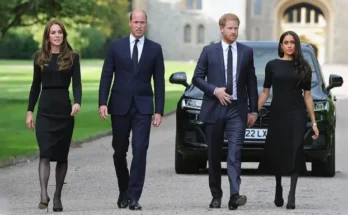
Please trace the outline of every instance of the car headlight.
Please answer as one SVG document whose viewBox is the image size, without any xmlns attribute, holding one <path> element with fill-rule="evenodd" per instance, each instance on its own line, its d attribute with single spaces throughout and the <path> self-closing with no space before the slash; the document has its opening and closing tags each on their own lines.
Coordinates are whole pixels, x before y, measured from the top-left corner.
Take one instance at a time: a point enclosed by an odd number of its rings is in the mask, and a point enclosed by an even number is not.
<svg viewBox="0 0 348 215">
<path fill-rule="evenodd" d="M 328 111 L 329 109 L 329 103 L 327 102 L 314 102 L 314 111 L 324 111 L 324 110 Z"/>
<path fill-rule="evenodd" d="M 202 100 L 192 99 L 183 99 L 182 102 L 182 108 L 190 108 L 200 110 L 202 104 Z"/>
</svg>

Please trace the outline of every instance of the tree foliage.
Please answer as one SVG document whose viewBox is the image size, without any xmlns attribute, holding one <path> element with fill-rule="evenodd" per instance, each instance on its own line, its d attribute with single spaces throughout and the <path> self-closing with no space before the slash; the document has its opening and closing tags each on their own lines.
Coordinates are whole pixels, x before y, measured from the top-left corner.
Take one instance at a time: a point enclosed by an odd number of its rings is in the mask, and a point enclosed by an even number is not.
<svg viewBox="0 0 348 215">
<path fill-rule="evenodd" d="M 79 24 L 98 26 L 105 33 L 106 37 L 118 37 L 125 34 L 127 30 L 128 20 L 129 4 L 128 0 L 0 0 L 0 38 L 4 36 L 10 28 L 25 26 L 32 26 L 37 24 L 41 25 L 46 23 L 53 18 L 59 19 L 64 21 L 66 25 Z"/>
</svg>

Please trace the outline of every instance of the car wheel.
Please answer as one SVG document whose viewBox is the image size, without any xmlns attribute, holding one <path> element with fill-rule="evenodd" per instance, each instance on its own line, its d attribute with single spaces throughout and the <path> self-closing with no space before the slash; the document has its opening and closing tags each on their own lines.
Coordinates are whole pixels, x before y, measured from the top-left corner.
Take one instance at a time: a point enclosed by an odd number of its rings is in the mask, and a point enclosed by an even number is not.
<svg viewBox="0 0 348 215">
<path fill-rule="evenodd" d="M 318 176 L 330 177 L 334 177 L 335 175 L 335 135 L 333 135 L 332 140 L 332 147 L 330 156 L 327 157 L 327 160 L 323 161 L 316 161 L 312 163 L 312 171 L 313 175 Z"/>
<path fill-rule="evenodd" d="M 199 173 L 199 169 L 204 168 L 206 168 L 206 160 L 197 158 L 195 157 L 185 157 L 181 154 L 179 153 L 177 149 L 175 151 L 175 170 L 177 174 L 192 174 Z"/>
</svg>

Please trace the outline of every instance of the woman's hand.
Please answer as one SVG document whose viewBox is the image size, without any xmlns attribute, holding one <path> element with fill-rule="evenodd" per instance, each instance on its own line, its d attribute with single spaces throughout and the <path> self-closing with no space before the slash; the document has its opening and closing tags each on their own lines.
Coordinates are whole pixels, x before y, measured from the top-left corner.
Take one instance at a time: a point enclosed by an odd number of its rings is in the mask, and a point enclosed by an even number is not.
<svg viewBox="0 0 348 215">
<path fill-rule="evenodd" d="M 32 114 L 32 112 L 28 112 L 27 115 L 26 120 L 26 124 L 29 129 L 33 131 L 34 129 L 34 122 Z"/>
<path fill-rule="evenodd" d="M 80 110 L 80 104 L 77 104 L 77 103 L 73 105 L 72 108 L 71 116 L 74 116 L 78 114 Z"/>
<path fill-rule="evenodd" d="M 319 131 L 317 127 L 317 124 L 313 124 L 312 126 L 313 132 L 314 130 L 314 135 L 312 137 L 314 140 L 318 138 L 319 136 Z"/>
</svg>

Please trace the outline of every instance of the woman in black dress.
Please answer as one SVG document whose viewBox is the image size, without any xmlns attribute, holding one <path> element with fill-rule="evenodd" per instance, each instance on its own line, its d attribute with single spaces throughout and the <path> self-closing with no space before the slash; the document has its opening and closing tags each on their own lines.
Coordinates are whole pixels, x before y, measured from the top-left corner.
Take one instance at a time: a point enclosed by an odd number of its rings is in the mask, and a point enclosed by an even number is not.
<svg viewBox="0 0 348 215">
<path fill-rule="evenodd" d="M 41 200 L 38 207 L 41 209 L 46 209 L 50 200 L 47 192 L 47 188 L 50 172 L 50 161 L 56 162 L 56 188 L 53 201 L 53 211 L 63 211 L 61 199 L 61 194 L 68 166 L 68 155 L 74 127 L 74 117 L 80 110 L 82 92 L 79 55 L 72 50 L 67 40 L 67 33 L 62 22 L 55 20 L 49 22 L 44 30 L 42 48 L 35 54 L 33 79 L 29 97 L 26 122 L 28 128 L 34 130 L 33 112 L 38 99 L 40 97 L 36 117 L 36 136 L 38 143 L 40 154 L 39 168 L 38 166 L 41 191 Z M 71 78 L 74 100 L 74 105 L 71 105 L 71 101 L 69 97 L 69 89 Z"/>
<path fill-rule="evenodd" d="M 291 175 L 290 191 L 288 197 L 287 209 L 295 209 L 295 193 L 297 181 L 300 172 L 306 172 L 306 166 L 304 158 L 304 152 L 303 139 L 306 127 L 307 119 L 309 114 L 312 124 L 312 128 L 314 132 L 313 139 L 318 138 L 319 133 L 316 122 L 314 112 L 314 106 L 311 91 L 311 82 L 312 72 L 310 67 L 303 57 L 298 35 L 295 32 L 289 31 L 282 34 L 279 41 L 278 54 L 280 58 L 269 61 L 266 65 L 265 72 L 264 88 L 259 97 L 258 108 L 262 107 L 269 96 L 271 86 L 273 94 L 271 106 L 271 113 L 264 151 L 264 156 L 260 163 L 259 169 L 264 173 L 269 173 L 276 176 L 276 189 L 274 202 L 277 207 L 281 207 L 284 203 L 282 191 L 281 176 L 287 175 Z"/>
</svg>

